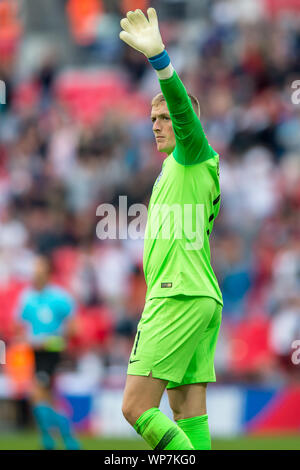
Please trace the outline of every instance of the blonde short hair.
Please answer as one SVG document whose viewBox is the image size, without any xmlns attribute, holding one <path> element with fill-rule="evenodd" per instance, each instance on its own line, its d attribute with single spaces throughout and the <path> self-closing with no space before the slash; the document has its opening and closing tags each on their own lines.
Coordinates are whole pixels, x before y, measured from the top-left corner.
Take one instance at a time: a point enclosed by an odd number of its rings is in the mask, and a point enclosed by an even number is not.
<svg viewBox="0 0 300 470">
<path fill-rule="evenodd" d="M 199 119 L 200 119 L 200 105 L 198 99 L 193 95 L 189 93 L 188 94 L 188 95 L 191 100 L 192 105 L 195 112 Z M 161 93 L 159 93 L 152 99 L 151 106 L 154 106 L 158 104 L 163 101 L 166 101 L 164 95 Z"/>
</svg>

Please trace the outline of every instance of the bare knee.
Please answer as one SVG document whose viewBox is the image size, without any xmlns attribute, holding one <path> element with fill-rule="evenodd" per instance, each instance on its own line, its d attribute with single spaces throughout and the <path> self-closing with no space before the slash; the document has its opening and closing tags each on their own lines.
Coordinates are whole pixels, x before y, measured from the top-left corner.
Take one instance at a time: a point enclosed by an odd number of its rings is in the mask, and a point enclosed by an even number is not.
<svg viewBox="0 0 300 470">
<path fill-rule="evenodd" d="M 122 408 L 122 412 L 125 419 L 133 426 L 144 411 L 146 411 L 145 407 L 138 405 L 132 400 L 124 399 L 123 401 Z"/>
<path fill-rule="evenodd" d="M 196 404 L 192 402 L 190 403 L 184 403 L 183 402 L 181 406 L 171 406 L 172 411 L 174 420 L 177 421 L 182 419 L 186 419 L 191 418 L 196 416 L 200 416 L 206 413 L 206 406 L 204 403 L 200 405 L 201 404 Z"/>
<path fill-rule="evenodd" d="M 168 390 L 169 401 L 173 414 L 174 420 L 177 421 L 181 419 L 185 419 L 206 414 L 206 383 L 199 383 L 193 384 L 180 386 L 173 389 Z"/>
<path fill-rule="evenodd" d="M 153 407 L 158 407 L 167 381 L 153 378 L 151 374 L 148 376 L 134 376 L 128 375 L 125 388 L 122 407 L 122 412 L 126 420 L 133 426 L 141 415 L 147 410 Z"/>
<path fill-rule="evenodd" d="M 173 413 L 173 417 L 174 421 L 179 421 L 177 420 L 185 419 L 184 414 L 179 412 L 174 412 L 172 409 Z"/>
<path fill-rule="evenodd" d="M 171 407 L 173 415 L 174 420 L 177 421 L 186 417 L 185 414 L 185 410 L 179 407 L 173 407 L 175 406 Z"/>
<path fill-rule="evenodd" d="M 122 408 L 122 413 L 125 419 L 131 424 L 132 424 L 133 416 L 133 411 L 131 406 L 125 401 L 123 401 Z"/>
</svg>

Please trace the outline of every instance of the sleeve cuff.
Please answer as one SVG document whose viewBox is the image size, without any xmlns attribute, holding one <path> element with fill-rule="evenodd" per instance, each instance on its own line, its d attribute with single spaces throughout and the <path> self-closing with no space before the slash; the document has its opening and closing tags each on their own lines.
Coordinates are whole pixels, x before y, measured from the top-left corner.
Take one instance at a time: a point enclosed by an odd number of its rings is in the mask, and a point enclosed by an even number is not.
<svg viewBox="0 0 300 470">
<path fill-rule="evenodd" d="M 150 63 L 156 71 L 157 70 L 161 70 L 167 67 L 170 63 L 170 59 L 168 54 L 165 49 L 161 53 L 148 59 Z"/>
</svg>

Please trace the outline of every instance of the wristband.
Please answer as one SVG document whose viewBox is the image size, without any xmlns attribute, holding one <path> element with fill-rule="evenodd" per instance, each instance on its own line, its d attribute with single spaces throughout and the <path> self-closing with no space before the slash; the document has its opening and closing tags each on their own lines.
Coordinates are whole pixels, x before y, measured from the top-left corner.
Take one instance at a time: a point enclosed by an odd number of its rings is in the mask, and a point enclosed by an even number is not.
<svg viewBox="0 0 300 470">
<path fill-rule="evenodd" d="M 164 49 L 161 53 L 148 59 L 151 64 L 155 70 L 160 70 L 166 68 L 170 63 L 170 59 L 168 53 Z"/>
</svg>

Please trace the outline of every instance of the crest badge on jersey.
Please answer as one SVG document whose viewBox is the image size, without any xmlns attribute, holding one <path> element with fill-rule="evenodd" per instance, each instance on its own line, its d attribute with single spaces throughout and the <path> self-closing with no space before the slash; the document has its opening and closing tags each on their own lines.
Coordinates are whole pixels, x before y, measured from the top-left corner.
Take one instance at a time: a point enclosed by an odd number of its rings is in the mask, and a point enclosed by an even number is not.
<svg viewBox="0 0 300 470">
<path fill-rule="evenodd" d="M 163 167 L 157 178 L 154 184 L 153 189 L 156 188 L 156 187 L 158 184 L 162 176 L 163 172 Z"/>
</svg>

